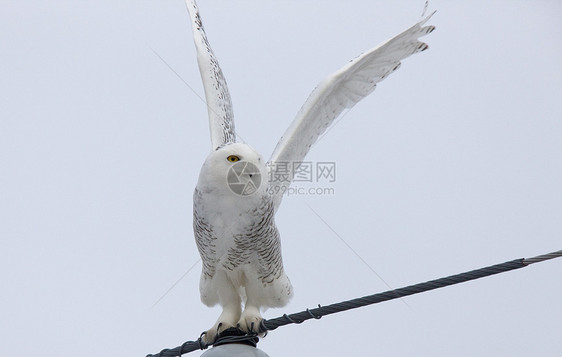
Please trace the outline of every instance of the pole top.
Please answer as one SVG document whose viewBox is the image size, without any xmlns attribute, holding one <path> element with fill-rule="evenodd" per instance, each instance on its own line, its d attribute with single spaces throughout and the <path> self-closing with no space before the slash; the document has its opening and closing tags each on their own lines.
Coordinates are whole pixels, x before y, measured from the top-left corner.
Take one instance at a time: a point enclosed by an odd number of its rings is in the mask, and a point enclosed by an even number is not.
<svg viewBox="0 0 562 357">
<path fill-rule="evenodd" d="M 239 357 L 269 357 L 266 353 L 259 349 L 255 347 L 246 344 L 232 343 L 228 343 L 211 348 L 203 353 L 200 357 L 230 357 L 234 356 Z"/>
</svg>

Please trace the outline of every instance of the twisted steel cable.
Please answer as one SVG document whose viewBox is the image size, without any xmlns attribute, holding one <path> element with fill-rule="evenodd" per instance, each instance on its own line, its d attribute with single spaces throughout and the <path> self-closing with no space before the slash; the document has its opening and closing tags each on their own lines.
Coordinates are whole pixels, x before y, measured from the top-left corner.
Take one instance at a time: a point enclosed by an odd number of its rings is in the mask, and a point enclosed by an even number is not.
<svg viewBox="0 0 562 357">
<path fill-rule="evenodd" d="M 262 320 L 258 332 L 263 333 L 291 323 L 298 324 L 310 319 L 318 319 L 323 316 L 407 296 L 489 276 L 525 267 L 531 264 L 542 262 L 551 259 L 562 257 L 562 250 L 530 258 L 522 258 L 454 275 L 383 292 L 329 305 L 319 307 L 267 320 Z M 146 355 L 148 357 L 176 357 L 192 351 L 205 349 L 209 346 L 203 343 L 201 337 L 195 341 L 188 341 L 181 345 L 172 349 L 165 349 L 158 353 Z M 248 334 L 243 336 L 227 336 L 217 339 L 214 345 L 235 342 L 256 341 L 258 334 Z"/>
</svg>

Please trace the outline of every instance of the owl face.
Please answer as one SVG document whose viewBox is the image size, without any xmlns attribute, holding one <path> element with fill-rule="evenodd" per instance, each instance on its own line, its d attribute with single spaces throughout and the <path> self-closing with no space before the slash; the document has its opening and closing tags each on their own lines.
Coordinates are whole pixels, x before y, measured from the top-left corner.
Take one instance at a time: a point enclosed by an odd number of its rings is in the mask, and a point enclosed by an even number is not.
<svg viewBox="0 0 562 357">
<path fill-rule="evenodd" d="M 266 189 L 265 184 L 266 173 L 265 164 L 261 156 L 252 148 L 248 144 L 234 143 L 225 146 L 211 153 L 207 158 L 201 170 L 198 186 L 204 185 L 214 190 L 223 191 L 224 194 L 233 194 L 239 196 L 251 196 Z"/>
</svg>

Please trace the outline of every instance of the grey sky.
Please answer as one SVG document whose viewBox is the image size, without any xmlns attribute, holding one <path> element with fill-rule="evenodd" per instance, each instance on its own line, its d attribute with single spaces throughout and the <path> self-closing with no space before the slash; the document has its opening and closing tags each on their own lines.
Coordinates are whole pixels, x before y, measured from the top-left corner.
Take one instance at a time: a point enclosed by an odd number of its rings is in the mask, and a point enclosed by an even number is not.
<svg viewBox="0 0 562 357">
<path fill-rule="evenodd" d="M 199 265 L 153 308 L 153 304 L 198 258 L 191 227 L 191 196 L 210 143 L 205 105 L 151 51 L 159 53 L 193 88 L 203 95 L 184 1 L 3 1 L 0 13 L 0 246 L 0 350 L 3 355 L 98 355 L 143 356 L 197 337 L 215 321 L 219 311 L 202 306 L 198 297 Z M 336 183 L 315 182 L 301 187 L 331 187 L 335 194 L 286 197 L 276 219 L 282 238 L 285 267 L 295 289 L 295 297 L 287 308 L 266 311 L 266 318 L 386 290 L 385 284 L 334 234 L 333 230 L 394 288 L 500 262 L 562 249 L 562 42 L 561 3 L 554 1 L 485 1 L 455 2 L 434 0 L 429 7 L 438 11 L 430 22 L 438 29 L 425 38 L 431 49 L 409 59 L 370 96 L 353 108 L 306 157 L 312 162 L 336 162 Z M 419 356 L 529 355 L 556 356 L 562 349 L 562 261 L 555 260 L 505 274 L 403 299 L 337 315 L 271 332 L 258 346 L 272 357 L 304 355 Z M 230 86 L 238 133 L 267 158 L 315 84 L 349 60 L 418 21 L 424 1 L 198 1 L 208 36 Z"/>
</svg>

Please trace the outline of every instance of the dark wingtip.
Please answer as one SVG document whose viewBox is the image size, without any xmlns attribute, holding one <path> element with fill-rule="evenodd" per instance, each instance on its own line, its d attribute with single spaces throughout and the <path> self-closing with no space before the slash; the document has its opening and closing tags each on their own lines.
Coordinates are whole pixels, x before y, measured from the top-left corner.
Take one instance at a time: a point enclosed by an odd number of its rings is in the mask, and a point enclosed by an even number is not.
<svg viewBox="0 0 562 357">
<path fill-rule="evenodd" d="M 420 52 L 427 50 L 429 47 L 426 43 L 422 43 L 418 46 L 417 51 Z"/>
</svg>

